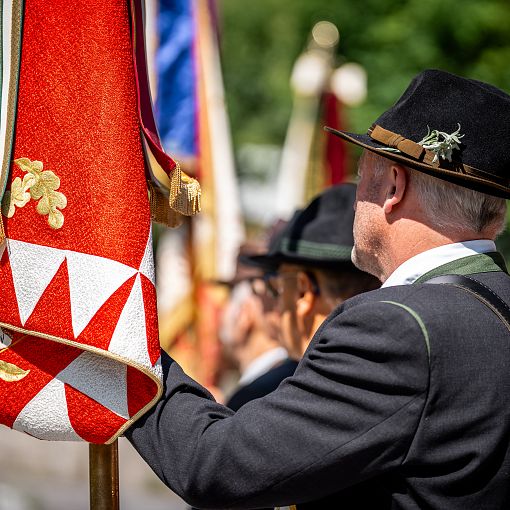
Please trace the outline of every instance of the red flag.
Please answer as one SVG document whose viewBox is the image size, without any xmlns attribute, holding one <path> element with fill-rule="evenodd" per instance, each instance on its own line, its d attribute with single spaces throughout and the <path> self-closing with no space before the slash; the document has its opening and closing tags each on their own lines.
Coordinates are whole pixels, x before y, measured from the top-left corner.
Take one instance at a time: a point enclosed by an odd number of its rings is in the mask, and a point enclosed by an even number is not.
<svg viewBox="0 0 510 510">
<path fill-rule="evenodd" d="M 148 143 L 171 181 L 175 163 L 162 153 L 156 133 L 148 132 L 143 110 L 143 92 L 139 97 L 140 69 L 135 73 L 133 39 L 138 33 L 136 24 L 131 27 L 129 5 L 125 0 L 92 0 L 72 2 L 65 0 L 26 0 L 23 13 L 12 25 L 24 21 L 13 155 L 2 205 L 6 240 L 0 248 L 0 325 L 2 332 L 0 351 L 0 422 L 45 440 L 84 440 L 98 443 L 111 442 L 158 399 L 162 389 L 152 250 L 151 219 L 140 127 L 150 139 Z M 178 179 L 176 197 L 183 184 Z"/>
<path fill-rule="evenodd" d="M 347 147 L 345 142 L 341 141 L 341 143 L 324 133 L 321 135 L 325 137 L 325 145 L 324 164 L 325 170 L 326 186 L 329 186 L 341 183 L 345 180 L 347 172 Z M 322 125 L 333 127 L 338 130 L 342 130 L 342 106 L 339 100 L 333 92 L 326 91 L 323 95 L 322 101 L 323 115 L 323 120 Z"/>
</svg>

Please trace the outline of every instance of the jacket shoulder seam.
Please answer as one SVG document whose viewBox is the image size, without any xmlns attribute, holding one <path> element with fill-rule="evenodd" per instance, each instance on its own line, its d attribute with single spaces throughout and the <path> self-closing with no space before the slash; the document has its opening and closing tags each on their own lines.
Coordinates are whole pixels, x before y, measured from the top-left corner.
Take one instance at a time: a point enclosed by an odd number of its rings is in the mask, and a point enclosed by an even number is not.
<svg viewBox="0 0 510 510">
<path fill-rule="evenodd" d="M 429 335 L 427 329 L 423 320 L 420 316 L 415 310 L 408 306 L 401 303 L 389 300 L 384 300 L 380 303 L 385 303 L 400 307 L 401 308 L 411 315 L 418 325 L 423 335 L 427 350 L 428 360 L 430 366 L 430 342 Z"/>
</svg>

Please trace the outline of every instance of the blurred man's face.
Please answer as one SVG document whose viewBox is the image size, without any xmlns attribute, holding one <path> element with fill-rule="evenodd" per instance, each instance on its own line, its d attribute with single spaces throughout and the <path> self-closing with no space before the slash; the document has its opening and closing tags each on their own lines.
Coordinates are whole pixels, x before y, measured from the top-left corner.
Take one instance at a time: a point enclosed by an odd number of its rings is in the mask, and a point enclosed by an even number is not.
<svg viewBox="0 0 510 510">
<path fill-rule="evenodd" d="M 237 360 L 238 352 L 243 346 L 251 327 L 251 320 L 246 312 L 247 304 L 251 298 L 251 291 L 248 282 L 242 282 L 234 286 L 231 292 L 230 297 L 224 309 L 221 324 L 220 336 L 223 342 L 231 353 L 234 359 Z"/>
<path fill-rule="evenodd" d="M 278 309 L 280 313 L 280 321 L 282 345 L 288 352 L 290 357 L 297 360 L 302 357 L 303 343 L 309 340 L 304 323 L 298 312 L 298 301 L 302 296 L 302 292 L 299 283 L 299 279 L 303 277 L 302 269 L 298 266 L 287 264 L 282 264 L 279 269 L 275 277 L 271 281 L 272 286 L 276 292 L 278 301 Z"/>
<path fill-rule="evenodd" d="M 234 287 L 223 313 L 220 335 L 222 340 L 234 360 L 239 364 L 246 355 L 245 352 L 251 336 L 255 333 L 263 335 L 276 343 L 281 343 L 280 319 L 275 298 L 266 293 L 263 278 L 250 281 L 242 281 Z"/>
</svg>

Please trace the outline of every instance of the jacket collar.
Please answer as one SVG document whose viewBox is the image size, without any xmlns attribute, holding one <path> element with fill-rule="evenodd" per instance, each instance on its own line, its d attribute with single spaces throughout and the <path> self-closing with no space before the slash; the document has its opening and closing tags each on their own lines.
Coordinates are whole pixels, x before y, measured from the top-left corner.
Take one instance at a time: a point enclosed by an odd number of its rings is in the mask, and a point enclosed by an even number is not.
<svg viewBox="0 0 510 510">
<path fill-rule="evenodd" d="M 496 251 L 496 247 L 493 241 L 485 239 L 486 240 L 472 240 L 456 243 L 452 243 L 433 248 L 418 254 L 402 263 L 389 277 L 382 286 L 387 287 L 398 285 L 407 285 L 413 283 L 427 273 L 439 267 L 463 258 L 474 255 Z"/>
<path fill-rule="evenodd" d="M 423 283 L 436 276 L 448 274 L 468 275 L 477 273 L 498 272 L 508 272 L 505 262 L 501 254 L 496 252 L 487 253 L 474 255 L 461 258 L 440 266 L 424 274 L 413 283 Z"/>
</svg>

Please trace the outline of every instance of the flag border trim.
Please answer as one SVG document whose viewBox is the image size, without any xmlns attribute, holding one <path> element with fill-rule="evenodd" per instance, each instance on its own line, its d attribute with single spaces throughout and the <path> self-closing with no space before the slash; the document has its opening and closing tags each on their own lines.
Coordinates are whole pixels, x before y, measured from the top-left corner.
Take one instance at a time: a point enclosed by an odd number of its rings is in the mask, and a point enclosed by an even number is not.
<svg viewBox="0 0 510 510">
<path fill-rule="evenodd" d="M 134 415 L 127 420 L 117 431 L 114 435 L 103 444 L 111 444 L 119 437 L 135 422 L 152 407 L 153 407 L 160 398 L 163 392 L 163 386 L 162 381 L 147 368 L 128 359 L 110 352 L 96 347 L 90 346 L 56 336 L 34 331 L 0 322 L 0 327 L 20 333 L 22 333 L 58 343 L 71 346 L 79 349 L 109 358 L 135 368 L 151 378 L 156 383 L 158 390 L 154 398 Z"/>
</svg>

